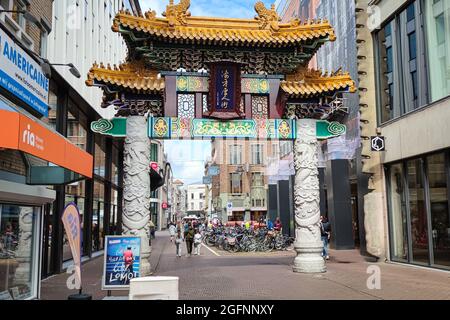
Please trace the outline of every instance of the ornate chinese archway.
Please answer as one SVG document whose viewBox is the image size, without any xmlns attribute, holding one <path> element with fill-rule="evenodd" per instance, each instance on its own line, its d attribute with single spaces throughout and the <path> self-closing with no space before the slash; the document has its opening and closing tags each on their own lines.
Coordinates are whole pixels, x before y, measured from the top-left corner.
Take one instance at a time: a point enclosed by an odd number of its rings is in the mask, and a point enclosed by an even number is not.
<svg viewBox="0 0 450 320">
<path fill-rule="evenodd" d="M 127 61 L 119 66 L 94 64 L 88 75 L 87 85 L 103 87 L 104 93 L 103 107 L 114 107 L 117 111 L 116 118 L 92 123 L 92 129 L 96 132 L 125 138 L 123 233 L 147 237 L 150 199 L 149 156 L 150 139 L 170 139 L 208 137 L 294 139 L 295 185 L 294 191 L 296 232 L 294 272 L 324 272 L 326 268 L 321 254 L 318 165 L 318 140 L 345 133 L 345 127 L 338 123 L 346 114 L 341 97 L 341 92 L 356 92 L 355 83 L 348 74 L 340 71 L 330 73 L 307 69 L 309 62 L 323 43 L 335 40 L 334 30 L 327 20 L 302 21 L 294 19 L 287 23 L 281 23 L 273 5 L 269 10 L 261 1 L 255 4 L 255 19 L 241 19 L 194 17 L 189 13 L 190 0 L 182 0 L 177 5 L 171 0 L 162 17 L 157 17 L 155 11 L 148 11 L 142 16 L 133 16 L 129 11 L 121 11 L 115 18 L 112 30 L 121 34 L 128 47 Z M 149 256 L 150 248 L 143 247 L 143 260 Z M 145 264 L 143 274 L 149 274 L 150 264 Z"/>
</svg>

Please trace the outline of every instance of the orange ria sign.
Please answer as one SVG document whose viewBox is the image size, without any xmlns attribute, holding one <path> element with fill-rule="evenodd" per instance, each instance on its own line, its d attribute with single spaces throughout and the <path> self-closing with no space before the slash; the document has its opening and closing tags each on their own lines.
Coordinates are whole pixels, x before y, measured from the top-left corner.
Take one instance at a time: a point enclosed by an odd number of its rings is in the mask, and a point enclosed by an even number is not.
<svg viewBox="0 0 450 320">
<path fill-rule="evenodd" d="M 82 150 L 63 137 L 50 130 L 37 122 L 19 113 L 4 110 L 0 110 L 0 147 L 18 150 L 25 152 L 80 174 L 92 179 L 93 163 L 93 156 Z"/>
</svg>

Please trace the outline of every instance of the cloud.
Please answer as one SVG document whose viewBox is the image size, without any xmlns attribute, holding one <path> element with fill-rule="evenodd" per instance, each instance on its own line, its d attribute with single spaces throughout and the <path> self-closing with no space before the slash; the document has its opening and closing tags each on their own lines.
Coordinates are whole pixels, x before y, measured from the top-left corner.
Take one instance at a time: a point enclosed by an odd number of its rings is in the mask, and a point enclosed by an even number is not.
<svg viewBox="0 0 450 320">
<path fill-rule="evenodd" d="M 190 10 L 193 16 L 207 16 L 218 17 L 241 18 L 252 18 L 255 16 L 254 5 L 256 0 L 196 0 L 191 2 Z M 156 11 L 159 17 L 163 13 L 169 1 L 165 0 L 164 1 L 158 0 L 141 0 L 141 6 L 145 12 L 151 8 L 151 9 Z M 270 5 L 276 1 L 264 0 L 266 7 L 270 8 Z M 178 3 L 178 1 L 176 0 L 173 2 Z"/>
</svg>

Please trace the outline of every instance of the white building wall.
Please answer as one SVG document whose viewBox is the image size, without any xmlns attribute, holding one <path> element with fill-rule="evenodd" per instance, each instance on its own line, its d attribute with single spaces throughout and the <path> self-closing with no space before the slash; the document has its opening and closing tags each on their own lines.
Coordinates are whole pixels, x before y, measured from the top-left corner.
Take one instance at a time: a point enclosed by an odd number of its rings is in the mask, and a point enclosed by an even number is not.
<svg viewBox="0 0 450 320">
<path fill-rule="evenodd" d="M 67 82 L 104 118 L 112 118 L 115 113 L 114 108 L 102 109 L 100 105 L 102 100 L 102 89 L 94 87 L 87 87 L 85 83 L 88 73 L 94 62 L 115 65 L 125 60 L 127 51 L 126 46 L 119 33 L 114 33 L 111 28 L 115 15 L 124 4 L 124 0 L 58 0 L 53 2 L 53 27 L 48 39 L 48 60 L 52 63 L 73 63 L 80 73 L 82 78 L 78 79 L 71 74 L 68 67 L 60 66 L 55 66 L 56 69 Z"/>
<path fill-rule="evenodd" d="M 187 211 L 199 211 L 204 210 L 205 204 L 206 190 L 205 185 L 189 185 L 187 188 Z M 192 204 L 194 204 L 194 206 L 192 209 Z M 201 197 L 201 194 L 203 194 L 203 197 Z"/>
</svg>

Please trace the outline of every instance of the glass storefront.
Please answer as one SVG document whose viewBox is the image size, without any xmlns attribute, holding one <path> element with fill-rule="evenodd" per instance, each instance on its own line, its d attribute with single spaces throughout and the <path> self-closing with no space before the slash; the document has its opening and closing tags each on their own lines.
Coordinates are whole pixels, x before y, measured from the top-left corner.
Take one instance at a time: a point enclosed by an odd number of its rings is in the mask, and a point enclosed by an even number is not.
<svg viewBox="0 0 450 320">
<path fill-rule="evenodd" d="M 450 199 L 448 186 L 450 177 L 449 172 L 449 157 L 450 151 L 447 151 L 410 160 L 388 166 L 388 191 L 391 259 L 395 261 L 450 269 L 450 210 L 449 203 Z"/>
<path fill-rule="evenodd" d="M 22 300 L 37 297 L 36 289 L 37 273 L 37 264 L 39 249 L 37 238 L 37 234 L 39 226 L 40 207 L 23 206 L 8 204 L 0 204 L 0 300 Z"/>
<path fill-rule="evenodd" d="M 393 235 L 391 239 L 392 249 L 392 256 L 397 260 L 406 262 L 408 258 L 407 254 L 408 252 L 407 225 L 406 202 L 405 195 L 403 167 L 402 164 L 397 164 L 390 167 L 390 174 L 389 178 L 390 188 L 390 192 L 389 196 L 391 201 L 391 216 Z"/>
<path fill-rule="evenodd" d="M 431 221 L 432 237 L 433 242 L 432 246 L 434 258 L 435 265 L 450 266 L 450 226 L 448 188 L 447 183 L 448 171 L 448 167 L 446 167 L 445 155 L 443 153 L 427 157 L 427 174 L 428 174 Z"/>
<path fill-rule="evenodd" d="M 105 207 L 104 198 L 105 191 L 104 187 L 104 183 L 96 180 L 94 183 L 93 211 L 92 222 L 92 252 L 98 251 L 103 249 L 104 229 L 104 211 Z"/>
</svg>

